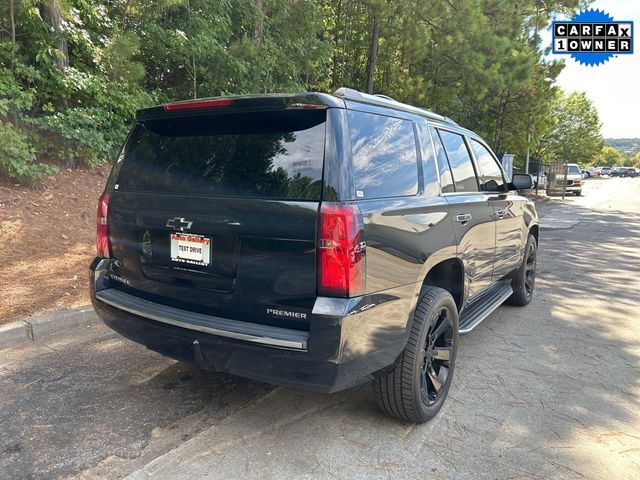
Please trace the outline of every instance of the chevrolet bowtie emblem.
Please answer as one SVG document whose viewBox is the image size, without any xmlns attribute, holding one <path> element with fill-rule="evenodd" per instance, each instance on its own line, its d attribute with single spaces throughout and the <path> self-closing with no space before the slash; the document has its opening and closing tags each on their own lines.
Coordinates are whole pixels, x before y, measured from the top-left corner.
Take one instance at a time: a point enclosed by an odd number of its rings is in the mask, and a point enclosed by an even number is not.
<svg viewBox="0 0 640 480">
<path fill-rule="evenodd" d="M 166 227 L 172 228 L 177 231 L 183 231 L 191 229 L 193 221 L 188 221 L 183 218 L 176 217 L 168 220 L 166 224 Z"/>
</svg>

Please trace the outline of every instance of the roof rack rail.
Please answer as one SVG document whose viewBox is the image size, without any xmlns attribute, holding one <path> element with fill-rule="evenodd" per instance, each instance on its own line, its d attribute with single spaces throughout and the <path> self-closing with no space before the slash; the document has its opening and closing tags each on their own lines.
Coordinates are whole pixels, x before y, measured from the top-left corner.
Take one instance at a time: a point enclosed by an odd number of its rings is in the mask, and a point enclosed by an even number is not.
<svg viewBox="0 0 640 480">
<path fill-rule="evenodd" d="M 403 111 L 424 116 L 444 122 L 451 123 L 457 125 L 457 123 L 451 119 L 442 115 L 437 114 L 428 110 L 420 108 L 400 102 L 388 96 L 381 94 L 368 94 L 350 88 L 342 87 L 334 91 L 334 95 L 345 99 L 375 105 L 392 108 Z"/>
<path fill-rule="evenodd" d="M 393 98 L 389 96 L 382 94 L 373 94 L 374 96 L 382 98 L 393 101 L 398 101 Z"/>
</svg>

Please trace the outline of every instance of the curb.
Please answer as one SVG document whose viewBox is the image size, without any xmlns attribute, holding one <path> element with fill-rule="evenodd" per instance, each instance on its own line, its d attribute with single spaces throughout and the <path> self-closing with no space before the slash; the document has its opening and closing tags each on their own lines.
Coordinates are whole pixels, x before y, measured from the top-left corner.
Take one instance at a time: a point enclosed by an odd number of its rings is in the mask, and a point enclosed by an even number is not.
<svg viewBox="0 0 640 480">
<path fill-rule="evenodd" d="M 544 195 L 538 194 L 534 194 L 535 190 L 530 190 L 532 191 L 525 191 L 520 194 L 524 196 L 537 203 L 546 203 L 552 201 L 550 197 L 545 194 Z"/>
<path fill-rule="evenodd" d="M 39 340 L 64 332 L 91 325 L 98 323 L 98 318 L 91 306 L 79 307 L 81 308 L 60 310 L 44 316 L 36 317 L 32 317 L 0 326 L 0 350 L 17 346 L 27 345 Z"/>
</svg>

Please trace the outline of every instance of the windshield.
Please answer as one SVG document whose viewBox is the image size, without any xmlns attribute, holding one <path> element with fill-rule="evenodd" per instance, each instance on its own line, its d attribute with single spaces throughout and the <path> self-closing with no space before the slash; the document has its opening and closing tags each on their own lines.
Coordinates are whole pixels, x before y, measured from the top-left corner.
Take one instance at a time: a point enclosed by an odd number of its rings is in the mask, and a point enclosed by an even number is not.
<svg viewBox="0 0 640 480">
<path fill-rule="evenodd" d="M 574 165 L 569 165 L 568 168 L 568 174 L 571 175 L 579 175 L 581 172 L 578 166 Z"/>
</svg>

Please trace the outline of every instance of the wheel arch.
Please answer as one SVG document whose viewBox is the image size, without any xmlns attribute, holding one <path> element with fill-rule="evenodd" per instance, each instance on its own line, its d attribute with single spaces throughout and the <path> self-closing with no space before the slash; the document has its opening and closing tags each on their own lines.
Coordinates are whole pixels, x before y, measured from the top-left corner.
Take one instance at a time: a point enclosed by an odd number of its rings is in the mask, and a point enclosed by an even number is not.
<svg viewBox="0 0 640 480">
<path fill-rule="evenodd" d="M 536 243 L 539 243 L 539 225 L 537 224 L 535 224 L 530 227 L 529 232 L 532 236 L 533 235 L 536 240 Z"/>
<path fill-rule="evenodd" d="M 441 261 L 430 268 L 427 272 L 421 286 L 430 286 L 442 288 L 451 294 L 459 311 L 461 310 L 464 299 L 464 267 L 462 261 L 458 258 L 451 258 Z"/>
</svg>

